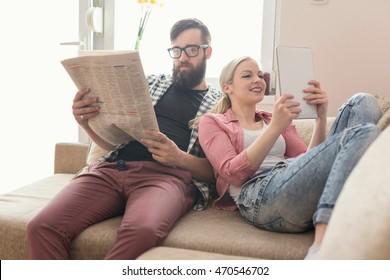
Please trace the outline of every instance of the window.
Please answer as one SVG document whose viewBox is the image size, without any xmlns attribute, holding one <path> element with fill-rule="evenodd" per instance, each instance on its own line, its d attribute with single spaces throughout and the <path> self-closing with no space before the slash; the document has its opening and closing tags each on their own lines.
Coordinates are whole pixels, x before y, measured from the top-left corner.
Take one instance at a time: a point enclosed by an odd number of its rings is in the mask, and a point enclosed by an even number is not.
<svg viewBox="0 0 390 280">
<path fill-rule="evenodd" d="M 3 1 L 0 22 L 2 27 L 1 60 L 0 66 L 2 75 L 2 106 L 0 112 L 3 133 L 0 141 L 2 149 L 1 154 L 2 183 L 0 187 L 0 193 L 6 192 L 47 176 L 53 174 L 53 160 L 55 143 L 68 141 L 73 142 L 77 141 L 77 128 L 71 112 L 72 101 L 76 90 L 59 61 L 77 54 L 75 47 L 60 46 L 60 42 L 68 40 L 77 41 L 78 37 L 79 7 L 79 0 L 62 1 L 60 10 L 57 1 L 44 0 L 46 1 L 23 1 L 22 7 L 20 1 Z"/>
<path fill-rule="evenodd" d="M 189 1 L 183 0 L 161 0 L 164 5 L 163 9 L 156 7 L 152 12 L 140 46 L 140 53 L 146 74 L 153 73 L 171 73 L 172 61 L 167 52 L 167 48 L 170 47 L 169 32 L 172 25 L 178 20 L 189 17 L 194 17 L 199 19 L 207 25 L 211 33 L 212 39 L 213 54 L 209 61 L 206 74 L 208 78 L 217 79 L 223 66 L 233 58 L 248 54 L 263 64 L 263 70 L 271 71 L 273 62 L 262 60 L 262 56 L 267 57 L 273 57 L 273 45 L 269 48 L 262 47 L 262 43 L 273 44 L 273 38 L 275 14 L 275 1 L 267 0 L 216 1 L 204 0 Z M 136 0 L 115 0 L 115 14 L 114 49 L 119 50 L 134 48 L 141 9 Z M 271 49 L 270 53 L 265 55 L 262 51 Z M 265 18 L 268 21 L 263 24 Z"/>
</svg>

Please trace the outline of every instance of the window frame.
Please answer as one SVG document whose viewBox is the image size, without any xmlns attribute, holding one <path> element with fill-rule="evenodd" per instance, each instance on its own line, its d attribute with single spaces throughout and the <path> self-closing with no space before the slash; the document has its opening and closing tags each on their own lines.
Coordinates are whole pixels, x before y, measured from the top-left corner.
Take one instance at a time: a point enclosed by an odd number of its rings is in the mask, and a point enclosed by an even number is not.
<svg viewBox="0 0 390 280">
<path fill-rule="evenodd" d="M 275 53 L 274 55 L 277 21 L 277 12 L 278 0 L 264 0 L 263 3 L 262 40 L 260 57 L 263 71 L 271 72 L 271 83 L 270 94 L 275 94 L 275 78 L 274 71 L 275 73 L 274 61 Z M 99 34 L 92 32 L 91 37 L 92 42 L 90 49 L 110 50 L 114 49 L 114 36 L 115 32 L 114 28 L 115 22 L 115 1 L 109 0 L 82 0 L 79 2 L 91 2 L 88 4 L 104 8 L 104 34 Z M 81 23 L 85 23 L 85 18 L 80 18 Z"/>
</svg>

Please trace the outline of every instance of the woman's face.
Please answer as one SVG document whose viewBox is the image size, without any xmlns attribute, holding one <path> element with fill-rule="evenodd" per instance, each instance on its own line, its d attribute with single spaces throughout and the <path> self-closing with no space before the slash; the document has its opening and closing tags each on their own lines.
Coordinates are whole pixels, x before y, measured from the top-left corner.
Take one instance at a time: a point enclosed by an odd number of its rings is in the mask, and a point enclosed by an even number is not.
<svg viewBox="0 0 390 280">
<path fill-rule="evenodd" d="M 227 91 L 232 102 L 243 104 L 253 105 L 263 100 L 265 92 L 266 84 L 262 72 L 259 68 L 258 64 L 252 60 L 247 60 L 240 63 L 237 67 L 235 71 L 233 76 L 233 80 L 231 84 L 226 86 L 228 87 Z"/>
</svg>

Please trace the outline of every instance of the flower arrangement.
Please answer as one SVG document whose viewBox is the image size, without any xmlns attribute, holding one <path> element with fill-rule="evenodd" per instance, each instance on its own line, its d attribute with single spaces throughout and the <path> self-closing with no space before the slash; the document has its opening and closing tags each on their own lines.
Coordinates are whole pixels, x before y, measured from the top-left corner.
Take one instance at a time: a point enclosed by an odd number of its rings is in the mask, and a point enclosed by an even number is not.
<svg viewBox="0 0 390 280">
<path fill-rule="evenodd" d="M 161 7 L 164 5 L 162 3 L 155 0 L 137 0 L 137 3 L 142 6 L 141 7 L 141 15 L 139 23 L 138 31 L 135 46 L 135 50 L 139 50 L 140 41 L 142 40 L 142 37 L 145 29 L 152 10 L 154 6 Z"/>
</svg>

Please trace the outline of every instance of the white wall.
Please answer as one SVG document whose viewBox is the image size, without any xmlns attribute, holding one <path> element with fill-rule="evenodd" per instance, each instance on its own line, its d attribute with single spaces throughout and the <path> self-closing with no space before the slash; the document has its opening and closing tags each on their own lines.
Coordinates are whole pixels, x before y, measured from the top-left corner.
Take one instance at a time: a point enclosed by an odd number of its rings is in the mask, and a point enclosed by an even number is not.
<svg viewBox="0 0 390 280">
<path fill-rule="evenodd" d="M 278 40 L 280 45 L 307 46 L 313 48 L 314 63 L 316 79 L 320 80 L 323 88 L 330 96 L 329 116 L 337 114 L 337 109 L 345 100 L 356 92 L 363 91 L 382 95 L 390 99 L 390 0 L 330 0 L 324 5 L 312 5 L 309 0 L 280 0 L 280 27 Z"/>
</svg>

